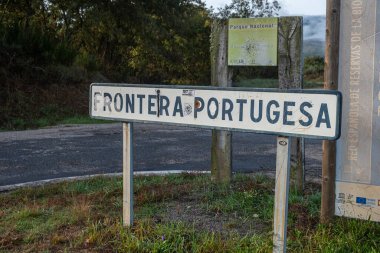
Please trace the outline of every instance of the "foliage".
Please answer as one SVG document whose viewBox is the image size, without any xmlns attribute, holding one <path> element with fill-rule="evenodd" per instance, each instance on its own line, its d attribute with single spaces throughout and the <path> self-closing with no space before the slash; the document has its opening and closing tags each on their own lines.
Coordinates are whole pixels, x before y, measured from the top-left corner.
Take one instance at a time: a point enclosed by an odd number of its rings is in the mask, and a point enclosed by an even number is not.
<svg viewBox="0 0 380 253">
<path fill-rule="evenodd" d="M 261 17 L 268 17 L 277 16 L 279 11 L 282 8 L 277 0 L 233 0 L 230 4 L 218 9 L 216 16 L 223 19 L 232 18 L 240 18 Z"/>
<path fill-rule="evenodd" d="M 61 97 L 72 91 L 82 97 L 87 96 L 89 84 L 101 76 L 104 81 L 140 83 L 181 83 L 209 84 L 209 44 L 210 14 L 204 3 L 199 0 L 165 0 L 161 1 L 147 0 L 140 1 L 118 0 L 0 0 L 0 77 L 2 81 L 0 85 L 0 127 L 12 128 L 16 127 L 33 126 L 32 121 L 37 118 L 44 117 L 41 107 L 48 106 L 56 96 L 50 94 L 59 92 Z M 87 99 L 83 99 L 77 108 L 69 101 L 58 98 L 52 103 L 59 108 L 54 117 L 61 118 L 66 115 L 81 114 L 87 111 Z"/>
<path fill-rule="evenodd" d="M 61 64 L 69 67 L 75 61 L 76 65 L 92 70 L 98 67 L 111 77 L 116 76 L 125 81 L 135 78 L 148 82 L 171 82 L 173 75 L 192 82 L 207 81 L 209 78 L 196 73 L 195 68 L 207 68 L 208 61 L 199 61 L 207 56 L 208 49 L 209 13 L 204 4 L 198 0 L 133 1 L 83 0 L 24 0 L 20 1 L 2 1 L 0 5 L 0 28 L 2 32 L 1 51 L 8 58 L 8 62 L 12 59 L 21 60 L 30 59 L 29 65 L 40 66 L 50 64 Z"/>
<path fill-rule="evenodd" d="M 272 252 L 273 194 L 274 180 L 259 174 L 254 175 L 236 174 L 231 185 L 218 185 L 210 182 L 210 175 L 181 174 L 165 176 L 141 176 L 134 179 L 135 221 L 133 228 L 122 227 L 122 179 L 118 177 L 98 177 L 90 179 L 21 189 L 0 194 L 0 251 L 9 252 L 197 252 Z M 287 243 L 289 252 L 377 252 L 380 246 L 380 223 L 342 218 L 336 218 L 330 226 L 323 226 L 318 224 L 320 200 L 320 185 L 307 184 L 304 196 L 298 194 L 292 188 L 289 197 L 289 219 Z"/>
<path fill-rule="evenodd" d="M 314 56 L 310 57 L 306 57 L 304 61 L 304 72 L 305 78 L 307 78 L 309 80 L 322 80 L 323 82 L 324 64 L 324 58 L 319 56 Z"/>
</svg>

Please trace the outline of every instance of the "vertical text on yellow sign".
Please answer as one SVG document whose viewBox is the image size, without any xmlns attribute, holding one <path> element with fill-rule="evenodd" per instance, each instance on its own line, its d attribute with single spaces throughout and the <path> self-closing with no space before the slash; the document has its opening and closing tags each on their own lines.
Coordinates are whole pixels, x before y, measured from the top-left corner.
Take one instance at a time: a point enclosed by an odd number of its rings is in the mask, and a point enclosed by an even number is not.
<svg viewBox="0 0 380 253">
<path fill-rule="evenodd" d="M 277 66 L 277 50 L 278 18 L 235 18 L 233 19 L 229 19 L 228 30 L 228 65 L 233 66 Z"/>
</svg>

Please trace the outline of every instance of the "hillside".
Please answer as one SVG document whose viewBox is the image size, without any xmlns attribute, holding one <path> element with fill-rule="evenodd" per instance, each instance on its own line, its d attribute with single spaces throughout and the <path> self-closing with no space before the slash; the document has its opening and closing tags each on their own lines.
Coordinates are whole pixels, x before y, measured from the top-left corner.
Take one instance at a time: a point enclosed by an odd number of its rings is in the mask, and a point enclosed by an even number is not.
<svg viewBox="0 0 380 253">
<path fill-rule="evenodd" d="M 325 42 L 325 32 L 326 16 L 305 16 L 304 19 L 304 57 L 313 56 L 324 56 Z"/>
</svg>

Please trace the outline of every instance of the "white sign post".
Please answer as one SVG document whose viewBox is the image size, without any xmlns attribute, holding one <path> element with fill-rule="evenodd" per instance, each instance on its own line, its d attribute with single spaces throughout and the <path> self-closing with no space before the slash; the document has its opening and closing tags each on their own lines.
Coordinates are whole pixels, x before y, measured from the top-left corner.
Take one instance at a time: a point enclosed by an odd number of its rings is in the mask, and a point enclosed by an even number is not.
<svg viewBox="0 0 380 253">
<path fill-rule="evenodd" d="M 147 85 L 113 84 L 92 84 L 90 91 L 90 114 L 92 118 L 115 120 L 124 122 L 123 149 L 123 225 L 133 225 L 133 167 L 132 122 L 152 122 L 215 129 L 245 131 L 278 135 L 288 137 L 277 137 L 277 143 L 278 149 L 276 171 L 276 188 L 274 220 L 274 252 L 286 252 L 286 235 L 290 163 L 289 140 L 288 136 L 293 136 L 320 139 L 337 140 L 340 135 L 341 94 L 337 91 L 315 90 L 246 89 L 240 88 L 198 87 Z"/>
<path fill-rule="evenodd" d="M 123 123 L 123 226 L 131 226 L 133 223 L 133 123 Z"/>
<path fill-rule="evenodd" d="M 274 222 L 273 233 L 273 239 L 274 245 L 273 252 L 279 253 L 282 252 L 286 252 L 286 245 L 288 204 L 289 183 L 290 169 L 290 137 L 281 137 L 280 135 L 277 139 L 276 171 L 275 190 Z"/>
</svg>

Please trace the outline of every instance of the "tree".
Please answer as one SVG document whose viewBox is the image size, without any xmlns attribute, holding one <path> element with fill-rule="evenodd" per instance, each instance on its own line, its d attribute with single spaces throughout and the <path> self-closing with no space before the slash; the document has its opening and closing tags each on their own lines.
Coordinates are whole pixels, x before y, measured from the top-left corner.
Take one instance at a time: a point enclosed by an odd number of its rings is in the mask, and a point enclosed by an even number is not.
<svg viewBox="0 0 380 253">
<path fill-rule="evenodd" d="M 125 0 L 0 0 L 0 80 L 0 101 L 4 101 L 5 106 L 0 108 L 0 126 L 12 127 L 12 120 L 21 118 L 27 121 L 41 116 L 40 108 L 44 107 L 46 103 L 62 103 L 57 107 L 64 108 L 68 104 L 63 97 L 61 102 L 51 100 L 52 96 L 42 96 L 40 90 L 47 93 L 56 86 L 68 90 L 78 89 L 78 93 L 87 94 L 88 85 L 94 76 L 104 80 L 116 82 L 189 84 L 208 84 L 210 70 L 209 51 L 210 13 L 201 0 L 143 0 L 139 1 Z M 78 108 L 65 108 L 74 111 Z"/>
<path fill-rule="evenodd" d="M 222 19 L 233 18 L 265 17 L 277 16 L 279 11 L 281 8 L 279 2 L 276 0 L 232 0 L 232 4 L 226 5 L 222 8 L 218 8 L 218 10 L 215 14 L 215 16 Z"/>
<path fill-rule="evenodd" d="M 156 6 L 146 13 L 145 19 L 150 21 L 145 23 L 141 33 L 137 34 L 136 39 L 137 43 L 131 52 L 132 54 L 128 63 L 138 77 L 142 77 L 144 83 L 155 82 L 159 82 L 177 84 L 188 83 L 186 84 L 209 83 L 209 44 L 210 22 L 209 13 L 206 9 L 204 4 L 198 1 L 178 0 L 174 1 L 167 1 L 170 3 L 163 10 L 161 6 Z"/>
</svg>

